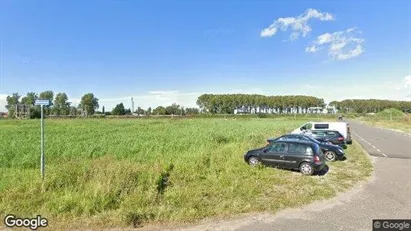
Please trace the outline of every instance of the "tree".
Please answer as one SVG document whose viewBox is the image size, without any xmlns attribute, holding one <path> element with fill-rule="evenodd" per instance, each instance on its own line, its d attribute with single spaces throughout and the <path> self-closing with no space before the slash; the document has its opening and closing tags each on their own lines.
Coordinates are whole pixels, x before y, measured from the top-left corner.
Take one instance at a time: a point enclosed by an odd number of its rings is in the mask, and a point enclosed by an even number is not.
<svg viewBox="0 0 411 231">
<path fill-rule="evenodd" d="M 78 114 L 77 112 L 78 112 L 76 107 L 72 106 L 70 106 L 69 110 L 69 114 L 70 116 L 74 116 Z"/>
<path fill-rule="evenodd" d="M 149 107 L 146 112 L 147 112 L 148 116 L 149 115 L 152 113 L 152 109 L 153 108 Z"/>
<path fill-rule="evenodd" d="M 53 106 L 53 103 L 54 95 L 53 91 L 50 90 L 46 91 L 45 91 L 41 93 L 40 92 L 39 99 L 48 100 L 50 101 L 50 105 L 47 107 L 45 107 L 44 111 L 45 115 L 49 115 L 51 112 L 51 108 L 49 107 Z"/>
<path fill-rule="evenodd" d="M 80 109 L 83 110 L 83 114 L 84 112 L 86 116 L 91 115 L 92 115 L 96 112 L 94 111 L 99 108 L 99 102 L 98 104 L 99 99 L 95 97 L 93 93 L 86 93 L 81 99 L 79 106 Z"/>
<path fill-rule="evenodd" d="M 185 114 L 190 115 L 199 114 L 199 109 L 197 108 L 186 108 L 185 110 Z"/>
<path fill-rule="evenodd" d="M 52 114 L 61 115 L 68 115 L 70 112 L 70 103 L 68 102 L 68 98 L 66 94 L 67 93 L 58 93 L 55 98 L 54 102 L 53 111 L 54 113 Z"/>
<path fill-rule="evenodd" d="M 102 110 L 102 114 L 105 114 L 105 107 L 103 105 Z"/>
<path fill-rule="evenodd" d="M 36 93 L 34 92 L 28 92 L 26 96 L 22 98 L 21 103 L 30 105 L 34 105 L 35 101 L 36 99 L 37 101 L 38 97 Z"/>
<path fill-rule="evenodd" d="M 181 115 L 181 110 L 180 105 L 179 105 L 175 103 L 174 103 L 170 106 L 168 106 L 165 108 L 167 116 L 168 115 Z"/>
<path fill-rule="evenodd" d="M 126 111 L 124 107 L 123 103 L 119 103 L 121 104 L 117 104 L 115 107 L 114 109 L 113 107 L 112 114 L 113 115 L 125 115 L 126 113 Z"/>
<path fill-rule="evenodd" d="M 141 115 L 145 114 L 144 108 L 143 110 L 141 107 L 138 107 L 135 113 L 139 114 L 137 115 Z"/>
<path fill-rule="evenodd" d="M 17 93 L 13 93 L 11 96 L 7 96 L 6 101 L 7 102 L 6 106 L 5 106 L 8 111 L 8 117 L 12 118 L 16 110 L 15 105 L 20 103 L 19 101 L 21 96 Z"/>
<path fill-rule="evenodd" d="M 7 102 L 6 109 L 9 109 L 15 107 L 13 106 L 20 103 L 19 101 L 21 96 L 17 93 L 13 93 L 11 96 L 7 96 L 6 100 Z"/>
<path fill-rule="evenodd" d="M 163 106 L 159 106 L 153 110 L 153 114 L 158 115 L 166 115 L 166 110 Z"/>
</svg>

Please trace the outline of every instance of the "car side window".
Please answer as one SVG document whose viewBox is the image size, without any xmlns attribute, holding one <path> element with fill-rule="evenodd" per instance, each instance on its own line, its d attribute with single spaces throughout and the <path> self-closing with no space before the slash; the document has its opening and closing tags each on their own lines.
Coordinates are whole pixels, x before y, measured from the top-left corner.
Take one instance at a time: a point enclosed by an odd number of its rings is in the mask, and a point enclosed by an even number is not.
<svg viewBox="0 0 411 231">
<path fill-rule="evenodd" d="M 325 136 L 325 133 L 321 131 L 316 131 L 312 133 L 315 134 L 315 135 L 320 137 Z"/>
<path fill-rule="evenodd" d="M 288 153 L 292 154 L 305 153 L 306 149 L 306 146 L 302 144 L 299 144 L 291 143 L 289 144 Z"/>
<path fill-rule="evenodd" d="M 316 129 L 329 129 L 329 124 L 315 124 L 314 127 Z"/>
<path fill-rule="evenodd" d="M 284 143 L 275 143 L 277 144 L 273 144 L 268 151 L 274 153 L 282 153 L 286 151 L 286 144 Z"/>
<path fill-rule="evenodd" d="M 328 134 L 326 135 L 333 136 L 337 135 L 337 133 L 333 131 L 330 131 L 326 133 Z"/>
</svg>

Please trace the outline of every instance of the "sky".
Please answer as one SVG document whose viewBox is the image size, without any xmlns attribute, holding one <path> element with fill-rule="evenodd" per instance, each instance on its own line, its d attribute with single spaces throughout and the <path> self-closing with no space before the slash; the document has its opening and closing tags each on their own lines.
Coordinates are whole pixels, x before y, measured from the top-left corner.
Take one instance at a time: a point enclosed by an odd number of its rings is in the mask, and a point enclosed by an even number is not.
<svg viewBox="0 0 411 231">
<path fill-rule="evenodd" d="M 67 93 L 70 102 L 77 106 L 82 95 L 91 92 L 99 99 L 100 107 L 105 106 L 106 112 L 122 101 L 127 109 L 131 107 L 132 96 L 136 107 L 146 108 L 175 103 L 188 107 L 195 106 L 197 97 L 203 93 L 223 94 L 236 93 L 274 95 L 310 95 L 322 98 L 327 102 L 349 98 L 373 98 L 399 100 L 409 100 L 411 41 L 411 1 L 400 0 L 350 1 L 318 1 L 218 0 L 163 0 L 138 1 L 126 0 L 56 1 L 0 0 L 0 111 L 5 111 L 5 99 L 7 95 L 17 92 L 24 96 L 29 91 L 39 92 L 50 90 Z"/>
</svg>

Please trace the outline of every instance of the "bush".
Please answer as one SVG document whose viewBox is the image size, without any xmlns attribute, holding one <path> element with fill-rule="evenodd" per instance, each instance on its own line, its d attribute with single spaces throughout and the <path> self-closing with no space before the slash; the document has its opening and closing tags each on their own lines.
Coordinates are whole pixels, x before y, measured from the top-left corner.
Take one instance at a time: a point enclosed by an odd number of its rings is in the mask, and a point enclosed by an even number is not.
<svg viewBox="0 0 411 231">
<path fill-rule="evenodd" d="M 376 115 L 379 117 L 391 117 L 389 116 L 396 117 L 406 117 L 406 114 L 400 110 L 392 108 L 388 109 L 384 109 L 383 111 L 377 113 Z"/>
</svg>

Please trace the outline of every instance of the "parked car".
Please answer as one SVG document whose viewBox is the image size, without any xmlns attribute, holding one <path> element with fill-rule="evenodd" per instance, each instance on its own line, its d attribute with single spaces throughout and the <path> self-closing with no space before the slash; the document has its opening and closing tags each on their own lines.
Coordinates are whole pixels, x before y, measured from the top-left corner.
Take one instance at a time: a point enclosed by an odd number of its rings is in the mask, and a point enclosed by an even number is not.
<svg viewBox="0 0 411 231">
<path fill-rule="evenodd" d="M 343 148 L 337 145 L 329 144 L 327 142 L 323 141 L 316 140 L 316 139 L 310 136 L 305 135 L 293 134 L 286 134 L 288 135 L 284 135 L 277 138 L 273 138 L 267 139 L 267 145 L 268 145 L 275 141 L 292 140 L 298 140 L 312 142 L 318 144 L 319 146 L 323 152 L 326 160 L 329 161 L 341 160 L 344 159 L 345 152 L 344 152 Z"/>
<path fill-rule="evenodd" d="M 349 125 L 347 122 L 307 122 L 298 128 L 292 131 L 291 134 L 301 134 L 310 133 L 311 131 L 315 131 L 317 130 L 322 131 L 329 130 L 333 130 L 337 131 L 341 133 L 348 144 L 352 143 Z"/>
<path fill-rule="evenodd" d="M 312 131 L 308 133 L 306 133 L 306 135 L 311 136 L 316 139 L 322 142 L 327 142 L 327 141 L 335 145 L 342 146 L 340 147 L 346 148 L 346 144 L 345 139 L 341 133 L 337 131 L 333 130 L 323 130 L 321 131 Z"/>
<path fill-rule="evenodd" d="M 261 164 L 276 167 L 288 169 L 294 169 L 298 170 L 305 175 L 311 175 L 324 169 L 326 165 L 326 161 L 323 153 L 318 144 L 306 141 L 285 140 L 283 141 L 273 141 L 271 144 L 264 147 L 247 151 L 244 155 L 244 159 L 249 165 L 254 166 Z"/>
</svg>

